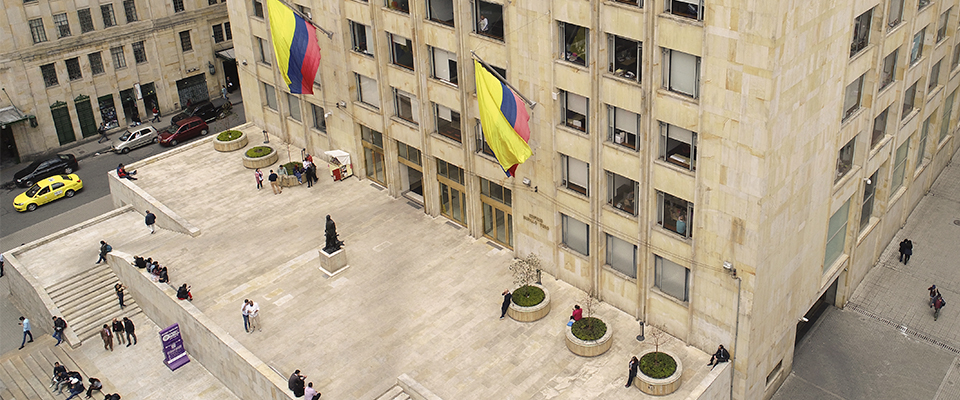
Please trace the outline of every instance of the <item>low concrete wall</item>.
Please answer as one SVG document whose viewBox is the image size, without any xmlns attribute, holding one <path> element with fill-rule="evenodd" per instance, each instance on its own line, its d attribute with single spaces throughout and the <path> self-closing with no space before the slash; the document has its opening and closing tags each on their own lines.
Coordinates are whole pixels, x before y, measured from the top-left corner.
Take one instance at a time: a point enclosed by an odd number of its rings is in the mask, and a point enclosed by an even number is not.
<svg viewBox="0 0 960 400">
<path fill-rule="evenodd" d="M 156 215 L 156 226 L 195 237 L 200 234 L 200 229 L 143 190 L 132 181 L 118 177 L 116 170 L 108 172 L 108 178 L 111 196 L 116 207 L 127 205 L 144 215 L 148 209 Z"/>
<path fill-rule="evenodd" d="M 693 389 L 687 400 L 730 400 L 730 396 L 731 382 L 733 370 L 730 362 L 725 362 L 712 369 L 708 375 L 702 380 L 698 386 Z"/>
<path fill-rule="evenodd" d="M 189 302 L 176 299 L 176 289 L 167 284 L 153 282 L 145 271 L 132 266 L 133 256 L 116 250 L 108 254 L 107 261 L 113 271 L 126 286 L 143 312 L 161 328 L 178 323 L 183 337 L 184 346 L 190 357 L 201 364 L 241 399 L 293 399 L 292 392 L 286 389 L 286 380 L 275 372 L 265 363 L 249 351 L 224 330 Z"/>
</svg>

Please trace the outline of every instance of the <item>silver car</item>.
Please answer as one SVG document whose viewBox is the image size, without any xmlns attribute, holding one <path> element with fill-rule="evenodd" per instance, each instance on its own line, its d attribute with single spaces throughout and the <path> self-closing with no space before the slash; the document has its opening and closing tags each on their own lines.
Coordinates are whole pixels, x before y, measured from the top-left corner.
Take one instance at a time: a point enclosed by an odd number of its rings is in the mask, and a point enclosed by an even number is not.
<svg viewBox="0 0 960 400">
<path fill-rule="evenodd" d="M 159 142 L 158 132 L 151 126 L 139 126 L 134 129 L 127 131 L 112 143 L 111 150 L 122 154 L 126 154 L 131 150 L 140 147 Z"/>
</svg>

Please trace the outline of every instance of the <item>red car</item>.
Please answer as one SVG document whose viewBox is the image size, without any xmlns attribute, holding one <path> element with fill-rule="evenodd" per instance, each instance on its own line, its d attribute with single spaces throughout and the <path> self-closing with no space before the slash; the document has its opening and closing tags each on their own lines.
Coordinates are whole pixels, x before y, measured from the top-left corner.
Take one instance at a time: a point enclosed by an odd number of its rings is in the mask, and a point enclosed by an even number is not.
<svg viewBox="0 0 960 400">
<path fill-rule="evenodd" d="M 165 129 L 159 136 L 161 145 L 170 146 L 174 146 L 180 143 L 197 136 L 202 136 L 208 134 L 208 126 L 204 120 L 195 116 L 174 122 L 171 126 Z"/>
</svg>

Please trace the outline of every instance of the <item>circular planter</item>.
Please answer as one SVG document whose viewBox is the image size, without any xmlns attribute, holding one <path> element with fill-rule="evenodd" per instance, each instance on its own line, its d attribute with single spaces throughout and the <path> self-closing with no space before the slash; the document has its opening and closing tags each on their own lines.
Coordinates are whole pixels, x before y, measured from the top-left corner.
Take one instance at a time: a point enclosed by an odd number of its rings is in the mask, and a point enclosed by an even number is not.
<svg viewBox="0 0 960 400">
<path fill-rule="evenodd" d="M 221 141 L 219 136 L 213 140 L 215 150 L 222 152 L 228 152 L 238 150 L 244 148 L 248 143 L 248 139 L 246 134 L 241 131 L 236 131 L 241 133 L 240 134 L 239 138 L 234 139 L 230 140 Z"/>
<path fill-rule="evenodd" d="M 673 358 L 676 363 L 676 370 L 670 377 L 659 379 L 648 377 L 642 371 L 638 371 L 637 377 L 634 381 L 634 385 L 644 393 L 657 396 L 670 394 L 674 392 L 680 387 L 683 370 L 681 360 L 673 353 L 666 350 L 660 349 L 659 353 L 663 353 Z M 640 358 L 647 354 L 655 352 L 653 349 L 649 349 L 640 355 Z"/>
<path fill-rule="evenodd" d="M 270 153 L 259 157 L 254 158 L 248 157 L 244 152 L 243 159 L 243 165 L 247 168 L 251 169 L 264 168 L 274 164 L 278 161 L 279 157 L 278 152 L 274 148 L 267 146 L 261 146 L 270 148 Z"/>
<path fill-rule="evenodd" d="M 570 326 L 565 326 L 565 340 L 567 348 L 572 352 L 577 355 L 585 357 L 591 357 L 600 355 L 609 350 L 612 345 L 612 328 L 608 323 L 606 333 L 600 339 L 592 341 L 584 341 L 574 336 Z"/>
<path fill-rule="evenodd" d="M 536 305 L 527 307 L 518 305 L 512 301 L 506 313 L 514 320 L 522 322 L 532 322 L 543 318 L 550 312 L 550 294 L 548 290 L 541 285 L 535 284 L 530 284 L 530 286 L 534 286 L 543 290 L 545 296 L 543 301 Z"/>
</svg>

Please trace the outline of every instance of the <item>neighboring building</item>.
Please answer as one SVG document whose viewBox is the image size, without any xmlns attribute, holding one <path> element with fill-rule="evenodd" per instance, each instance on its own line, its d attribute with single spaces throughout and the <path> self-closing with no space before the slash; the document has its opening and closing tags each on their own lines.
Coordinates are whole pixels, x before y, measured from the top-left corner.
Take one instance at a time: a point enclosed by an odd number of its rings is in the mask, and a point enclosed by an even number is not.
<svg viewBox="0 0 960 400">
<path fill-rule="evenodd" d="M 316 155 L 336 148 L 351 152 L 359 177 L 385 187 L 390 196 L 418 201 L 428 215 L 445 217 L 469 235 L 526 254 L 539 254 L 548 272 L 710 354 L 723 343 L 735 357 L 734 399 L 769 398 L 791 370 L 796 342 L 827 304 L 843 305 L 957 149 L 960 61 L 957 0 L 810 1 L 801 3 L 753 0 L 725 1 L 675 0 L 662 2 L 557 0 L 547 1 L 426 0 L 295 0 L 291 3 L 332 35 L 318 34 L 322 56 L 315 95 L 290 95 L 276 68 L 264 0 L 246 0 L 231 7 L 247 119 Z M 532 158 L 507 179 L 484 143 L 479 124 L 471 50 L 498 69 L 525 96 L 538 103 L 530 112 Z"/>
<path fill-rule="evenodd" d="M 0 115 L 3 159 L 29 158 L 86 137 L 95 135 L 101 122 L 115 120 L 121 127 L 138 117 L 145 122 L 150 118 L 153 104 L 157 103 L 163 113 L 172 112 L 190 101 L 199 101 L 218 94 L 226 76 L 237 82 L 236 67 L 232 57 L 232 32 L 224 0 L 169 0 L 165 1 L 119 0 L 92 2 L 81 0 L 12 0 L 5 3 L 6 10 L 0 16 L 0 64 L 0 77 L 5 93 L 0 96 Z"/>
</svg>

